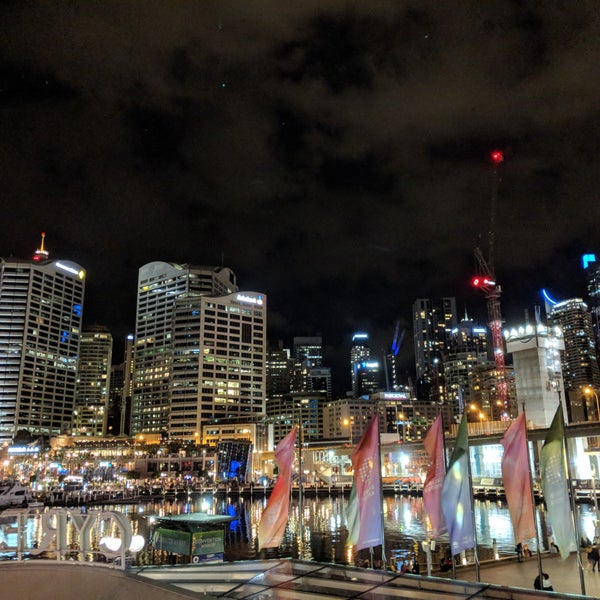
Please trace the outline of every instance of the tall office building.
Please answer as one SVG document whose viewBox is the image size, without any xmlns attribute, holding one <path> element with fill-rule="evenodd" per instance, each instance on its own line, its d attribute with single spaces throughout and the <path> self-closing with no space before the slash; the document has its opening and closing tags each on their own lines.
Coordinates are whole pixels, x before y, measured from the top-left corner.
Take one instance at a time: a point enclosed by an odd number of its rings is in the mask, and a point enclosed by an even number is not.
<svg viewBox="0 0 600 600">
<path fill-rule="evenodd" d="M 58 435 L 70 427 L 75 400 L 77 365 L 84 299 L 85 271 L 80 265 L 68 260 L 50 260 L 43 244 L 31 260 L 0 259 L 0 442 L 9 442 L 17 431 L 23 429 L 35 434 Z"/>
<path fill-rule="evenodd" d="M 75 435 L 88 436 L 101 436 L 106 435 L 109 404 L 109 396 L 112 359 L 113 337 L 105 327 L 94 327 L 81 333 L 77 376 L 76 395 L 72 429 Z"/>
<path fill-rule="evenodd" d="M 457 327 L 456 303 L 454 297 L 444 297 L 439 304 L 429 299 L 417 299 L 413 305 L 413 324 L 415 359 L 417 382 L 417 397 L 424 399 L 430 399 L 436 402 L 443 402 L 444 398 L 440 397 L 439 390 L 443 389 L 443 376 L 441 363 L 448 333 Z"/>
<path fill-rule="evenodd" d="M 183 294 L 193 293 L 217 296 L 230 294 L 237 291 L 236 277 L 230 269 L 222 267 L 200 267 L 156 261 L 147 264 L 139 268 L 134 357 L 134 392 L 132 406 L 131 433 L 167 433 L 170 419 L 170 392 L 172 359 L 173 315 L 176 299 Z"/>
<path fill-rule="evenodd" d="M 202 424 L 211 421 L 246 418 L 250 421 L 265 413 L 266 387 L 266 353 L 267 303 L 265 294 L 244 291 L 225 295 L 202 295 L 192 292 L 178 297 L 174 308 L 172 345 L 173 359 L 171 372 L 169 434 L 173 438 L 183 440 L 199 440 Z"/>
<path fill-rule="evenodd" d="M 131 408 L 133 389 L 134 362 L 133 358 L 134 336 L 130 333 L 125 340 L 124 361 L 117 365 L 113 365 L 111 372 L 109 399 L 109 412 L 107 432 L 108 435 L 128 436 L 130 432 Z"/>
<path fill-rule="evenodd" d="M 358 371 L 361 364 L 369 359 L 371 355 L 369 345 L 369 337 L 367 333 L 361 332 L 357 332 L 353 334 L 350 352 L 351 387 L 353 395 L 356 398 L 360 396 L 358 381 Z"/>
<path fill-rule="evenodd" d="M 592 397 L 585 394 L 584 390 L 589 387 L 600 391 L 600 371 L 591 318 L 587 305 L 581 298 L 573 298 L 554 304 L 549 316 L 552 323 L 558 325 L 562 331 L 564 336 L 563 373 L 564 387 L 566 398 L 567 410 L 570 422 L 579 422 L 598 418 L 595 404 Z"/>
<path fill-rule="evenodd" d="M 310 387 L 309 379 L 309 375 L 312 368 L 323 366 L 323 359 L 322 338 L 319 336 L 313 336 L 309 337 L 303 336 L 293 337 L 293 351 L 294 369 L 292 381 L 292 392 L 308 392 Z"/>
<path fill-rule="evenodd" d="M 294 364 L 291 355 L 290 349 L 284 348 L 282 339 L 277 341 L 268 343 L 266 363 L 266 392 L 268 398 L 280 398 L 285 394 L 290 393 Z"/>
</svg>

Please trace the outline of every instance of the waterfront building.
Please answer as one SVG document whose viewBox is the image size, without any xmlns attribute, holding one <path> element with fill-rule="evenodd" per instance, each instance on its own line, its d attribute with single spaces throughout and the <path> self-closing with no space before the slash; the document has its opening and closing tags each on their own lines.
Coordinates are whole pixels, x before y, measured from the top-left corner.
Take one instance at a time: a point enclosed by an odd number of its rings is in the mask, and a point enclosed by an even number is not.
<svg viewBox="0 0 600 600">
<path fill-rule="evenodd" d="M 266 404 L 266 420 L 273 425 L 274 444 L 276 444 L 297 424 L 302 426 L 302 436 L 304 440 L 318 440 L 324 438 L 323 415 L 323 408 L 327 401 L 327 393 L 311 393 L 293 392 L 278 398 L 268 398 Z"/>
<path fill-rule="evenodd" d="M 9 259 L 0 258 L 0 442 L 10 442 L 16 432 L 23 429 L 33 434 L 56 435 L 70 427 L 74 409 L 78 358 L 84 300 L 85 270 L 75 262 L 68 260 L 51 260 L 44 246 L 44 236 L 40 247 L 31 260 Z"/>
<path fill-rule="evenodd" d="M 112 335 L 105 327 L 95 327 L 81 333 L 77 374 L 76 396 L 73 417 L 72 430 L 75 435 L 102 436 L 107 434 L 107 427 L 109 407 L 109 397 L 113 342 Z"/>
<path fill-rule="evenodd" d="M 125 340 L 124 359 L 120 364 L 113 365 L 111 372 L 111 381 L 109 399 L 109 409 L 107 435 L 117 435 L 126 436 L 130 435 L 131 405 L 133 393 L 133 379 L 134 369 L 133 356 L 134 336 L 130 333 Z"/>
<path fill-rule="evenodd" d="M 416 300 L 413 305 L 413 325 L 415 360 L 417 383 L 417 395 L 421 398 L 429 398 L 433 401 L 441 403 L 445 401 L 444 393 L 443 372 L 441 363 L 448 333 L 457 327 L 456 302 L 454 297 L 445 297 L 438 303 L 428 299 L 421 298 Z"/>
<path fill-rule="evenodd" d="M 249 420 L 265 414 L 266 384 L 266 357 L 267 299 L 263 293 L 243 291 L 225 295 L 204 295 L 194 292 L 183 294 L 176 299 L 173 311 L 172 338 L 172 366 L 170 375 L 168 432 L 171 438 L 190 441 L 199 440 L 202 422 L 243 418 Z"/>
<path fill-rule="evenodd" d="M 507 353 L 512 354 L 519 414 L 525 409 L 529 427 L 550 427 L 564 388 L 562 376 L 561 354 L 564 350 L 564 343 L 561 330 L 557 327 L 549 327 L 540 324 L 529 325 L 506 329 L 504 333 L 506 343 Z M 565 410 L 565 420 L 567 415 Z"/>
<path fill-rule="evenodd" d="M 167 433 L 169 427 L 170 409 L 173 321 L 173 311 L 177 298 L 184 294 L 193 293 L 212 296 L 224 296 L 238 291 L 235 274 L 227 267 L 206 267 L 157 261 L 146 264 L 139 269 L 138 279 L 134 359 L 134 388 L 132 406 L 131 433 Z M 216 324 L 210 323 L 213 328 Z"/>
<path fill-rule="evenodd" d="M 561 329 L 563 334 L 564 350 L 562 357 L 562 363 L 564 390 L 569 422 L 576 422 L 600 419 L 595 402 L 592 395 L 584 393 L 587 389 L 600 390 L 600 370 L 592 325 L 592 320 L 586 303 L 580 298 L 573 298 L 554 304 L 549 315 L 550 321 Z"/>
</svg>

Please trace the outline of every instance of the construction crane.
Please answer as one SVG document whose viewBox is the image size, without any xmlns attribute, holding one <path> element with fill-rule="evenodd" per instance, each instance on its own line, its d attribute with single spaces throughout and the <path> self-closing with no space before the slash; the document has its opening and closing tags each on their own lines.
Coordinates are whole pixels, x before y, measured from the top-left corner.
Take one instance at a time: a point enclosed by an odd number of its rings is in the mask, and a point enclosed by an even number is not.
<svg viewBox="0 0 600 600">
<path fill-rule="evenodd" d="M 472 285 L 482 290 L 486 294 L 489 325 L 491 332 L 496 378 L 497 405 L 502 407 L 503 414 L 508 414 L 508 392 L 505 374 L 505 358 L 502 331 L 502 321 L 500 297 L 502 292 L 501 287 L 496 281 L 495 270 L 495 233 L 499 183 L 500 179 L 499 168 L 504 159 L 502 151 L 494 150 L 490 155 L 490 159 L 493 166 L 493 180 L 490 213 L 490 225 L 488 233 L 488 259 L 485 259 L 481 248 L 477 247 L 474 251 L 475 258 L 477 262 L 478 274 L 472 278 Z"/>
</svg>

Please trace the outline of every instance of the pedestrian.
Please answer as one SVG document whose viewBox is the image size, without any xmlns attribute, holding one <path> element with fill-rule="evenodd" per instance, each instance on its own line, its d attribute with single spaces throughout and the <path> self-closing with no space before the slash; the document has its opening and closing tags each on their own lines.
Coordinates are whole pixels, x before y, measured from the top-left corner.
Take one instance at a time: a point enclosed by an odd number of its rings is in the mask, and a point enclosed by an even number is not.
<svg viewBox="0 0 600 600">
<path fill-rule="evenodd" d="M 419 563 L 417 559 L 416 558 L 413 562 L 413 564 L 411 572 L 418 575 L 420 574 L 420 567 Z"/>
<path fill-rule="evenodd" d="M 551 582 L 547 573 L 543 573 L 542 581 L 540 581 L 540 575 L 536 576 L 533 587 L 537 590 L 553 591 L 553 588 Z"/>
<path fill-rule="evenodd" d="M 523 554 L 523 547 L 521 542 L 520 542 L 516 545 L 515 550 L 516 554 L 517 553 L 518 562 L 522 562 Z"/>
<path fill-rule="evenodd" d="M 408 569 L 408 564 L 407 566 L 406 560 L 404 560 L 401 566 L 400 571 L 402 573 L 406 573 Z"/>
<path fill-rule="evenodd" d="M 528 558 L 532 556 L 532 553 L 530 549 L 527 544 L 524 544 L 523 547 L 523 556 Z"/>
<path fill-rule="evenodd" d="M 600 552 L 597 546 L 593 546 L 588 554 L 588 561 L 590 562 L 593 572 L 597 569 L 600 573 Z"/>
</svg>

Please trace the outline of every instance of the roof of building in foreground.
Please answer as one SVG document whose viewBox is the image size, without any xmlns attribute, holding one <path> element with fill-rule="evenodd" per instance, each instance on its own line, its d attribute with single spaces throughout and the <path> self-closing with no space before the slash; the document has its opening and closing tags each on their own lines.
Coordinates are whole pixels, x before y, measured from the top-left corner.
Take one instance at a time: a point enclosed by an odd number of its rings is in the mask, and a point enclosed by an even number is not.
<svg viewBox="0 0 600 600">
<path fill-rule="evenodd" d="M 296 560 L 275 559 L 229 563 L 132 568 L 128 574 L 162 586 L 171 591 L 176 590 L 193 598 L 223 598 L 260 600 L 275 599 L 304 600 L 331 600 L 337 598 L 371 600 L 381 600 L 395 598 L 409 598 L 415 600 L 442 600 L 449 596 L 466 600 L 471 598 L 486 599 L 521 600 L 532 597 L 550 597 L 546 593 L 532 590 L 433 577 L 414 576 L 383 571 Z M 585 597 L 552 592 L 552 598 L 581 598 Z"/>
</svg>

